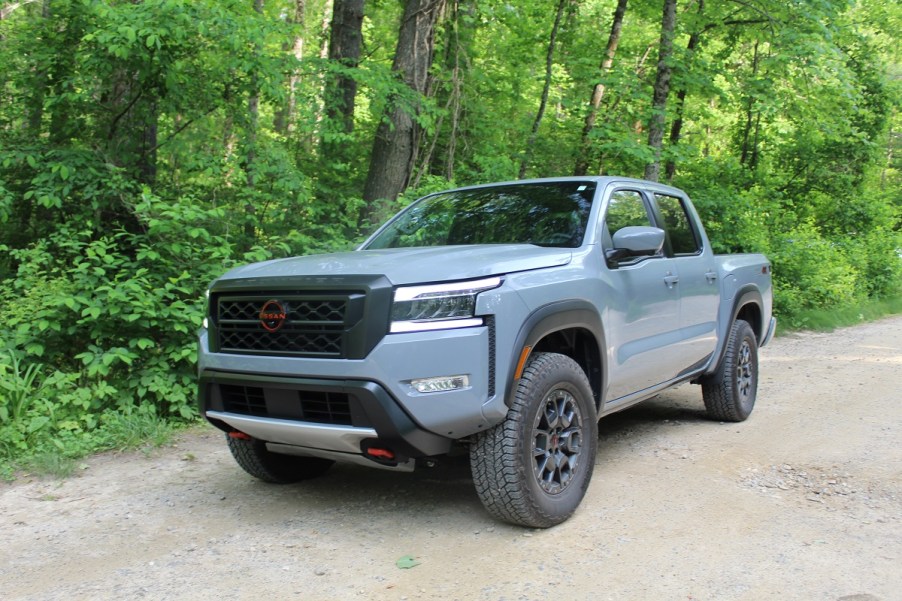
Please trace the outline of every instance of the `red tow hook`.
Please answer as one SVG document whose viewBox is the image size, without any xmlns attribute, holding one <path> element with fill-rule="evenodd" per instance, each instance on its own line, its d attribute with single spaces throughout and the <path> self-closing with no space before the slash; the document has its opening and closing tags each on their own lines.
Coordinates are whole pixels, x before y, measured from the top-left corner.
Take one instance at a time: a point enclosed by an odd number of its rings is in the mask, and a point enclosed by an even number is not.
<svg viewBox="0 0 902 601">
<path fill-rule="evenodd" d="M 229 438 L 244 440 L 251 440 L 252 438 L 251 436 L 243 432 L 237 431 L 233 431 L 228 433 Z"/>
<path fill-rule="evenodd" d="M 387 449 L 371 447 L 371 448 L 366 449 L 366 452 L 369 456 L 380 459 L 391 460 L 395 459 L 395 454 L 391 451 Z"/>
</svg>

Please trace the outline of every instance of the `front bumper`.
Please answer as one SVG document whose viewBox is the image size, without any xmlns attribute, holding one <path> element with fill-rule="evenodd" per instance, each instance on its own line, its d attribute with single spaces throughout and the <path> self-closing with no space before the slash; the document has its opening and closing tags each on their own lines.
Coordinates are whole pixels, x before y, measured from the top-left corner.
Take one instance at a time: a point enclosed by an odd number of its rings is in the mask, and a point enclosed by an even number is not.
<svg viewBox="0 0 902 601">
<path fill-rule="evenodd" d="M 442 331 L 393 334 L 384 337 L 366 358 L 358 360 L 244 355 L 210 352 L 206 331 L 201 331 L 199 361 L 199 402 L 201 414 L 225 432 L 239 431 L 266 442 L 274 452 L 302 454 L 360 463 L 376 462 L 394 467 L 412 459 L 448 453 L 455 441 L 489 428 L 502 419 L 508 409 L 495 389 L 494 322 L 489 318 L 485 326 Z M 452 375 L 468 375 L 469 385 L 463 389 L 425 393 L 416 392 L 411 380 Z M 388 449 L 395 457 L 389 460 L 367 454 L 369 448 Z"/>
<path fill-rule="evenodd" d="M 411 419 L 385 389 L 373 382 L 325 380 L 306 378 L 247 375 L 207 371 L 200 379 L 200 400 L 204 415 L 212 424 L 226 432 L 238 431 L 276 446 L 271 450 L 351 461 L 361 457 L 380 464 L 392 466 L 407 464 L 410 459 L 447 453 L 454 440 L 423 430 Z M 391 457 L 369 455 L 367 451 L 372 448 L 391 451 Z"/>
</svg>

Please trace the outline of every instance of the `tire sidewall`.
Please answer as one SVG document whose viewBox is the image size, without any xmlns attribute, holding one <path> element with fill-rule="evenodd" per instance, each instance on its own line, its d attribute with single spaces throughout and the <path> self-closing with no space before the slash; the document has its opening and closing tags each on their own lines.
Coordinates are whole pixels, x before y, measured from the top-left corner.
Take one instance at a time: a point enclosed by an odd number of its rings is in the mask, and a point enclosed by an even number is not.
<svg viewBox="0 0 902 601">
<path fill-rule="evenodd" d="M 558 363 L 551 369 L 542 369 L 537 372 L 538 377 L 525 386 L 522 381 L 517 393 L 517 400 L 522 403 L 521 414 L 517 424 L 519 462 L 522 480 L 529 491 L 534 507 L 538 514 L 545 516 L 557 523 L 564 520 L 578 507 L 588 488 L 597 451 L 597 415 L 591 390 L 582 372 L 575 363 L 565 357 L 572 365 Z M 538 414 L 544 407 L 549 394 L 557 390 L 565 391 L 574 398 L 580 413 L 581 447 L 573 481 L 557 494 L 548 493 L 540 484 L 535 473 L 534 440 L 534 428 Z"/>
<path fill-rule="evenodd" d="M 723 375 L 729 380 L 731 390 L 735 403 L 735 408 L 741 419 L 746 419 L 753 411 L 757 395 L 758 375 L 758 365 L 757 342 L 750 325 L 744 321 L 737 321 L 735 325 L 735 332 L 732 340 L 733 348 L 733 360 L 730 365 L 723 366 L 729 371 Z M 737 369 L 741 360 L 742 347 L 746 341 L 749 345 L 752 376 L 751 389 L 748 399 L 743 400 L 740 389 Z"/>
</svg>

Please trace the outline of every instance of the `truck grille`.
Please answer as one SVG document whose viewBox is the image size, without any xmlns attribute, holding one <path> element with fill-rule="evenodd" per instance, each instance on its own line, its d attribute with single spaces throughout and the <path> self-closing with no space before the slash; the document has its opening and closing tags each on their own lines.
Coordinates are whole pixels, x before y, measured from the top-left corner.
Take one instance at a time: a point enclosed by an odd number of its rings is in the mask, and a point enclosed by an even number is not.
<svg viewBox="0 0 902 601">
<path fill-rule="evenodd" d="M 287 293 L 283 291 L 250 295 L 216 295 L 213 299 L 213 320 L 217 329 L 219 352 L 227 353 L 281 355 L 312 357 L 346 358 L 346 333 L 362 319 L 365 295 L 361 293 Z"/>
<path fill-rule="evenodd" d="M 350 396 L 346 393 L 340 392 L 315 390 L 273 389 L 254 386 L 220 384 L 220 391 L 225 411 L 249 416 L 279 418 L 334 425 L 352 425 Z"/>
</svg>

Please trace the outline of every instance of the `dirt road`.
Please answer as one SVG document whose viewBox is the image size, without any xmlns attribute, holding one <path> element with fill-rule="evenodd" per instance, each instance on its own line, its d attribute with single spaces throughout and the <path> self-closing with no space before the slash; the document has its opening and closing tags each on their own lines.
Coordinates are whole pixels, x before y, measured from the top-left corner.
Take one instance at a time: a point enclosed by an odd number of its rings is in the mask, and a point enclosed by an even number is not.
<svg viewBox="0 0 902 601">
<path fill-rule="evenodd" d="M 431 599 L 801 600 L 896 601 L 902 596 L 902 316 L 829 334 L 807 334 L 778 339 L 762 352 L 758 407 L 743 424 L 722 424 L 705 419 L 699 388 L 687 385 L 601 422 L 598 463 L 587 497 L 571 521 L 547 531 L 527 530 L 494 522 L 484 512 L 474 492 L 465 458 L 411 474 L 398 474 L 339 465 L 319 480 L 283 488 L 254 481 L 234 464 L 219 434 L 205 428 L 181 437 L 176 445 L 150 454 L 108 455 L 91 459 L 77 477 L 62 481 L 28 480 L 0 484 L 0 596 L 4 599 Z M 395 561 L 409 555 L 420 565 L 402 570 Z"/>
</svg>

